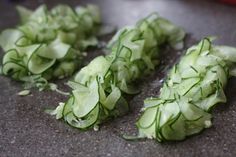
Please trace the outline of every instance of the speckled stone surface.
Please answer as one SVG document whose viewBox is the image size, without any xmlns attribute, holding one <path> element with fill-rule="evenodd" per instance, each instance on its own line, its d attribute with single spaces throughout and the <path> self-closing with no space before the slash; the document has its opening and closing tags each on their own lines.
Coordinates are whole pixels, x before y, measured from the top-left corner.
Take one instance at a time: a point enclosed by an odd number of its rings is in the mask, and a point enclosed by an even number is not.
<svg viewBox="0 0 236 157">
<path fill-rule="evenodd" d="M 16 96 L 21 89 L 21 83 L 13 81 L 0 75 L 0 157 L 56 157 L 60 156 L 103 157 L 153 157 L 181 157 L 185 156 L 190 157 L 198 156 L 205 157 L 236 157 L 236 78 L 230 79 L 226 92 L 228 100 L 227 104 L 219 104 L 213 111 L 214 119 L 212 128 L 206 130 L 199 135 L 193 136 L 182 142 L 169 142 L 160 144 L 152 140 L 144 140 L 136 142 L 125 141 L 120 137 L 124 133 L 134 133 L 137 131 L 134 124 L 139 115 L 139 111 L 145 97 L 157 95 L 161 85 L 160 80 L 164 78 L 165 71 L 158 69 L 156 73 L 143 79 L 140 83 L 143 91 L 138 95 L 132 96 L 130 102 L 131 109 L 130 113 L 125 116 L 103 124 L 97 133 L 92 130 L 85 132 L 72 128 L 62 122 L 57 120 L 43 112 L 46 107 L 55 108 L 58 102 L 65 100 L 65 97 L 49 91 L 41 92 L 33 90 L 31 95 L 24 97 Z M 203 37 L 207 35 L 215 35 L 220 36 L 216 43 L 236 46 L 236 7 L 223 5 L 214 1 L 184 0 L 80 0 L 37 0 L 25 0 L 21 3 L 11 3 L 6 0 L 0 0 L 0 30 L 10 27 L 14 27 L 19 21 L 13 5 L 20 4 L 31 8 L 35 8 L 42 3 L 47 3 L 50 7 L 58 3 L 68 3 L 73 6 L 81 4 L 92 3 L 98 4 L 101 8 L 104 22 L 121 27 L 128 24 L 134 24 L 137 20 L 153 11 L 157 11 L 163 16 L 169 19 L 178 25 L 183 26 L 190 36 L 187 39 L 187 45 L 190 45 Z M 180 53 L 176 52 L 166 52 L 165 65 L 172 65 L 179 57 Z M 99 51 L 95 51 L 93 57 L 103 53 Z M 62 81 L 56 83 L 62 84 Z"/>
</svg>

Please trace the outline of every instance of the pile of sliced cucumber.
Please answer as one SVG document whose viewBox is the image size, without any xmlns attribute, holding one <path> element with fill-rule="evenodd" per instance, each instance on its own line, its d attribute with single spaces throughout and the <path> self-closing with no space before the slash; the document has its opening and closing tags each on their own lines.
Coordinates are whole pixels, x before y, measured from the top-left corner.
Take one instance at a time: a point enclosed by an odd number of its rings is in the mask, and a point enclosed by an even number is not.
<svg viewBox="0 0 236 157">
<path fill-rule="evenodd" d="M 2 64 L 2 73 L 11 77 L 16 80 L 24 81 L 30 84 L 43 87 L 47 84 L 47 80 L 54 78 L 63 78 L 69 76 L 71 76 L 81 63 L 82 51 L 89 46 L 97 44 L 97 40 L 95 37 L 96 31 L 100 23 L 99 11 L 97 7 L 89 4 L 87 7 L 78 7 L 73 9 L 66 5 L 59 5 L 53 8 L 49 11 L 44 4 L 38 8 L 34 12 L 22 7 L 17 8 L 20 15 L 22 24 L 14 29 L 8 29 L 2 32 L 0 36 L 0 45 L 5 52 Z"/>
<path fill-rule="evenodd" d="M 73 89 L 70 97 L 68 101 L 59 105 L 51 114 L 55 114 L 58 119 L 62 118 L 71 126 L 82 129 L 86 129 L 94 126 L 96 127 L 108 118 L 118 116 L 128 110 L 128 105 L 124 97 L 124 94 L 135 94 L 140 91 L 133 85 L 134 81 L 140 78 L 145 74 L 153 71 L 155 66 L 159 63 L 159 47 L 165 43 L 168 43 L 174 47 L 183 45 L 183 39 L 185 35 L 184 31 L 178 27 L 175 26 L 167 20 L 160 17 L 156 14 L 151 14 L 151 15 L 141 20 L 133 27 L 125 27 L 118 32 L 108 44 L 109 55 L 97 57 L 75 75 L 74 79 L 68 83 L 71 87 Z"/>
<path fill-rule="evenodd" d="M 185 55 L 181 58 L 180 62 L 173 67 L 169 74 L 169 75 L 160 91 L 160 94 L 158 98 L 149 98 L 144 101 L 144 109 L 145 111 L 137 123 L 137 126 L 139 130 L 139 137 L 153 138 L 159 141 L 172 140 L 182 140 L 191 135 L 196 134 L 212 125 L 211 120 L 212 116 L 209 112 L 216 104 L 226 102 L 226 98 L 224 92 L 224 87 L 226 86 L 228 77 L 235 75 L 236 49 L 231 47 L 223 46 L 218 46 L 212 45 L 210 40 L 206 38 L 202 40 L 199 44 L 188 49 Z"/>
</svg>

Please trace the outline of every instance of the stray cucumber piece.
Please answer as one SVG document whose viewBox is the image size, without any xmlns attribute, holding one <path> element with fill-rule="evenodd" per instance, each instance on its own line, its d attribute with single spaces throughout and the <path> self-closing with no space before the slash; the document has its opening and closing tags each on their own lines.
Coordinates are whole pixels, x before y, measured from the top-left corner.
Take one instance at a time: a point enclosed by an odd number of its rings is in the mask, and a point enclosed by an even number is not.
<svg viewBox="0 0 236 157">
<path fill-rule="evenodd" d="M 30 94 L 30 90 L 23 90 L 19 92 L 18 95 L 23 96 L 29 95 Z"/>
</svg>

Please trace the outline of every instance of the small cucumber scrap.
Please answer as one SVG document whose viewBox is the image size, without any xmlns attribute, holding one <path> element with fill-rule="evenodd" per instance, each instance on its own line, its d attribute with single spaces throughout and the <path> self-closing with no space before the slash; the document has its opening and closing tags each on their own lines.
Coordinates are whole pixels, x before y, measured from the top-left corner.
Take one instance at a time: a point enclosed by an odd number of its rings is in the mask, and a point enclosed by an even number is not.
<svg viewBox="0 0 236 157">
<path fill-rule="evenodd" d="M 62 119 L 72 126 L 81 129 L 87 129 L 93 126 L 97 131 L 97 126 L 106 120 L 126 113 L 129 109 L 128 104 L 124 97 L 125 94 L 134 94 L 140 91 L 136 87 L 135 89 L 134 81 L 144 76 L 143 75 L 153 71 L 159 60 L 158 53 L 161 45 L 165 43 L 169 43 L 173 46 L 182 45 L 183 39 L 185 35 L 184 31 L 178 27 L 154 13 L 141 20 L 134 27 L 126 27 L 117 32 L 117 33 L 111 40 L 108 45 L 107 49 L 110 53 L 105 56 L 99 56 L 94 59 L 77 73 L 72 81 L 68 82 L 68 84 L 72 89 L 72 94 L 67 102 L 63 103 L 64 107 L 60 105 L 52 112 L 58 119 Z M 150 111 L 151 113 L 155 113 L 157 111 Z M 145 127 L 149 127 L 148 123 Z"/>
<path fill-rule="evenodd" d="M 191 135 L 201 132 L 204 128 L 208 128 L 212 125 L 211 120 L 212 116 L 210 112 L 213 107 L 217 104 L 226 102 L 226 98 L 224 93 L 224 89 L 227 83 L 227 79 L 231 76 L 235 76 L 234 69 L 235 71 L 236 53 L 236 48 L 225 46 L 219 46 L 213 45 L 209 39 L 205 37 L 199 44 L 188 49 L 185 55 L 181 58 L 180 62 L 173 67 L 168 76 L 161 90 L 158 98 L 147 98 L 144 102 L 144 112 L 136 123 L 139 130 L 138 138 L 150 138 L 155 139 L 160 142 L 162 141 L 177 140 L 182 140 Z"/>
<path fill-rule="evenodd" d="M 5 53 L 2 62 L 2 69 L 3 75 L 7 75 L 16 80 L 22 81 L 28 83 L 28 87 L 35 86 L 42 88 L 48 86 L 47 80 L 54 79 L 59 79 L 70 76 L 77 70 L 81 62 L 83 56 L 81 52 L 89 46 L 96 45 L 97 41 L 96 36 L 100 23 L 100 17 L 98 8 L 93 5 L 89 5 L 86 7 L 77 7 L 74 9 L 66 5 L 60 5 L 56 6 L 49 11 L 44 4 L 33 11 L 20 6 L 17 7 L 21 20 L 21 25 L 13 29 L 4 30 L 0 35 L 0 46 Z"/>
</svg>

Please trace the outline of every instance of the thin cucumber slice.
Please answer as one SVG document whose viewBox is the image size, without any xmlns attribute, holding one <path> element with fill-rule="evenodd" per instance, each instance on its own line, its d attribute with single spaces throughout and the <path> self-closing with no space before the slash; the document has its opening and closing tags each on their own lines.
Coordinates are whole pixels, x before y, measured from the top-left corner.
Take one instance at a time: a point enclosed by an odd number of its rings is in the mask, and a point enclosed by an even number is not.
<svg viewBox="0 0 236 157">
<path fill-rule="evenodd" d="M 88 88 L 89 88 L 89 92 L 83 92 L 75 90 L 73 91 L 73 95 L 75 99 L 75 102 L 73 102 L 77 105 L 73 105 L 73 112 L 76 116 L 80 118 L 86 116 L 90 111 L 94 109 L 94 107 L 98 104 L 99 100 L 98 83 L 96 79 L 95 79 Z M 84 105 L 85 104 L 87 105 Z"/>
<path fill-rule="evenodd" d="M 89 65 L 81 69 L 79 73 L 77 73 L 74 80 L 77 82 L 81 82 L 79 83 L 83 84 L 89 79 L 90 79 L 91 76 L 97 76 L 95 75 L 103 76 L 105 75 L 110 67 L 110 63 L 111 64 L 105 57 L 101 56 L 100 56 L 96 58 L 92 61 L 91 61 Z"/>
<path fill-rule="evenodd" d="M 146 108 L 150 107 L 154 107 L 164 103 L 165 101 L 161 99 L 157 98 L 148 98 L 144 100 L 144 107 Z"/>
<path fill-rule="evenodd" d="M 151 126 L 154 122 L 156 118 L 158 110 L 156 110 L 158 109 L 154 107 L 152 108 L 148 108 L 145 110 L 145 114 L 142 115 L 137 124 L 140 128 L 147 128 Z"/>
<path fill-rule="evenodd" d="M 84 129 L 88 128 L 96 123 L 98 119 L 99 111 L 99 105 L 98 103 L 95 107 L 85 118 L 81 119 L 76 118 L 73 114 L 74 113 L 70 113 L 66 115 L 65 120 L 72 126 L 80 129 Z"/>
<path fill-rule="evenodd" d="M 220 89 L 216 91 L 217 92 L 213 94 L 204 99 L 197 102 L 196 105 L 200 108 L 204 109 L 205 111 L 209 111 L 212 107 L 219 103 L 225 103 L 226 101 L 227 100 L 223 90 L 221 89 Z"/>
<path fill-rule="evenodd" d="M 31 73 L 36 74 L 40 74 L 47 70 L 48 69 L 55 63 L 56 59 L 51 59 L 43 58 L 37 55 L 38 54 L 33 54 L 29 62 L 28 63 L 28 68 Z"/>
<path fill-rule="evenodd" d="M 146 137 L 151 139 L 156 138 L 156 132 L 155 131 L 156 125 L 155 121 L 152 125 L 147 128 L 140 128 L 139 131 L 139 137 Z"/>
<path fill-rule="evenodd" d="M 204 111 L 200 108 L 199 108 L 192 104 L 187 101 L 188 100 L 180 99 L 182 100 L 178 102 L 179 107 L 182 114 L 186 119 L 186 120 L 193 121 L 198 119 L 201 118 Z"/>
<path fill-rule="evenodd" d="M 52 59 L 60 59 L 64 57 L 65 57 L 65 56 L 68 52 L 71 47 L 70 45 L 66 44 L 61 42 L 60 39 L 56 38 L 58 39 L 55 40 L 45 47 L 46 48 L 41 50 L 37 53 L 40 57 L 41 56 L 45 58 Z"/>
<path fill-rule="evenodd" d="M 17 40 L 23 36 L 23 33 L 20 31 L 16 29 L 8 29 L 6 30 L 5 30 L 1 33 L 0 38 L 0 45 L 4 51 L 7 51 L 11 49 L 15 49 L 16 47 L 16 45 L 15 44 Z"/>
<path fill-rule="evenodd" d="M 180 83 L 182 84 L 179 84 L 176 90 L 177 90 L 179 95 L 183 96 L 187 94 L 188 94 L 188 91 L 189 93 L 191 89 L 199 83 L 201 79 L 199 78 L 190 78 L 185 80 L 184 80 Z"/>
<path fill-rule="evenodd" d="M 4 75 L 8 75 L 15 79 L 19 79 L 27 73 L 27 69 L 23 64 L 20 59 L 20 55 L 18 53 L 15 49 L 11 49 L 13 50 L 10 50 L 5 54 L 3 58 L 3 62 L 2 71 Z"/>
<path fill-rule="evenodd" d="M 215 50 L 216 49 L 213 54 L 213 55 L 220 56 L 218 57 L 225 59 L 223 60 L 234 62 L 236 61 L 236 48 L 227 46 L 215 46 Z"/>
<path fill-rule="evenodd" d="M 4 63 L 2 67 L 2 71 L 4 75 L 8 75 L 17 80 L 18 80 L 23 76 L 25 75 L 27 71 L 25 67 L 23 65 L 15 63 L 16 62 L 7 62 L 5 63 Z"/>
<path fill-rule="evenodd" d="M 120 98 L 121 96 L 121 92 L 119 88 L 117 87 L 113 87 L 112 92 L 108 95 L 103 103 L 103 106 L 110 110 L 114 109 L 115 106 L 117 102 Z"/>
<path fill-rule="evenodd" d="M 30 10 L 26 8 L 21 6 L 17 6 L 16 8 L 20 17 L 21 21 L 22 24 L 26 23 L 29 19 L 29 18 L 33 12 Z"/>
<path fill-rule="evenodd" d="M 177 103 L 175 102 L 166 102 L 166 103 L 162 105 L 159 109 L 161 110 L 159 111 L 165 114 L 162 114 L 160 118 L 159 125 L 161 127 L 169 121 L 176 117 L 179 114 L 180 110 L 180 109 Z"/>
</svg>

